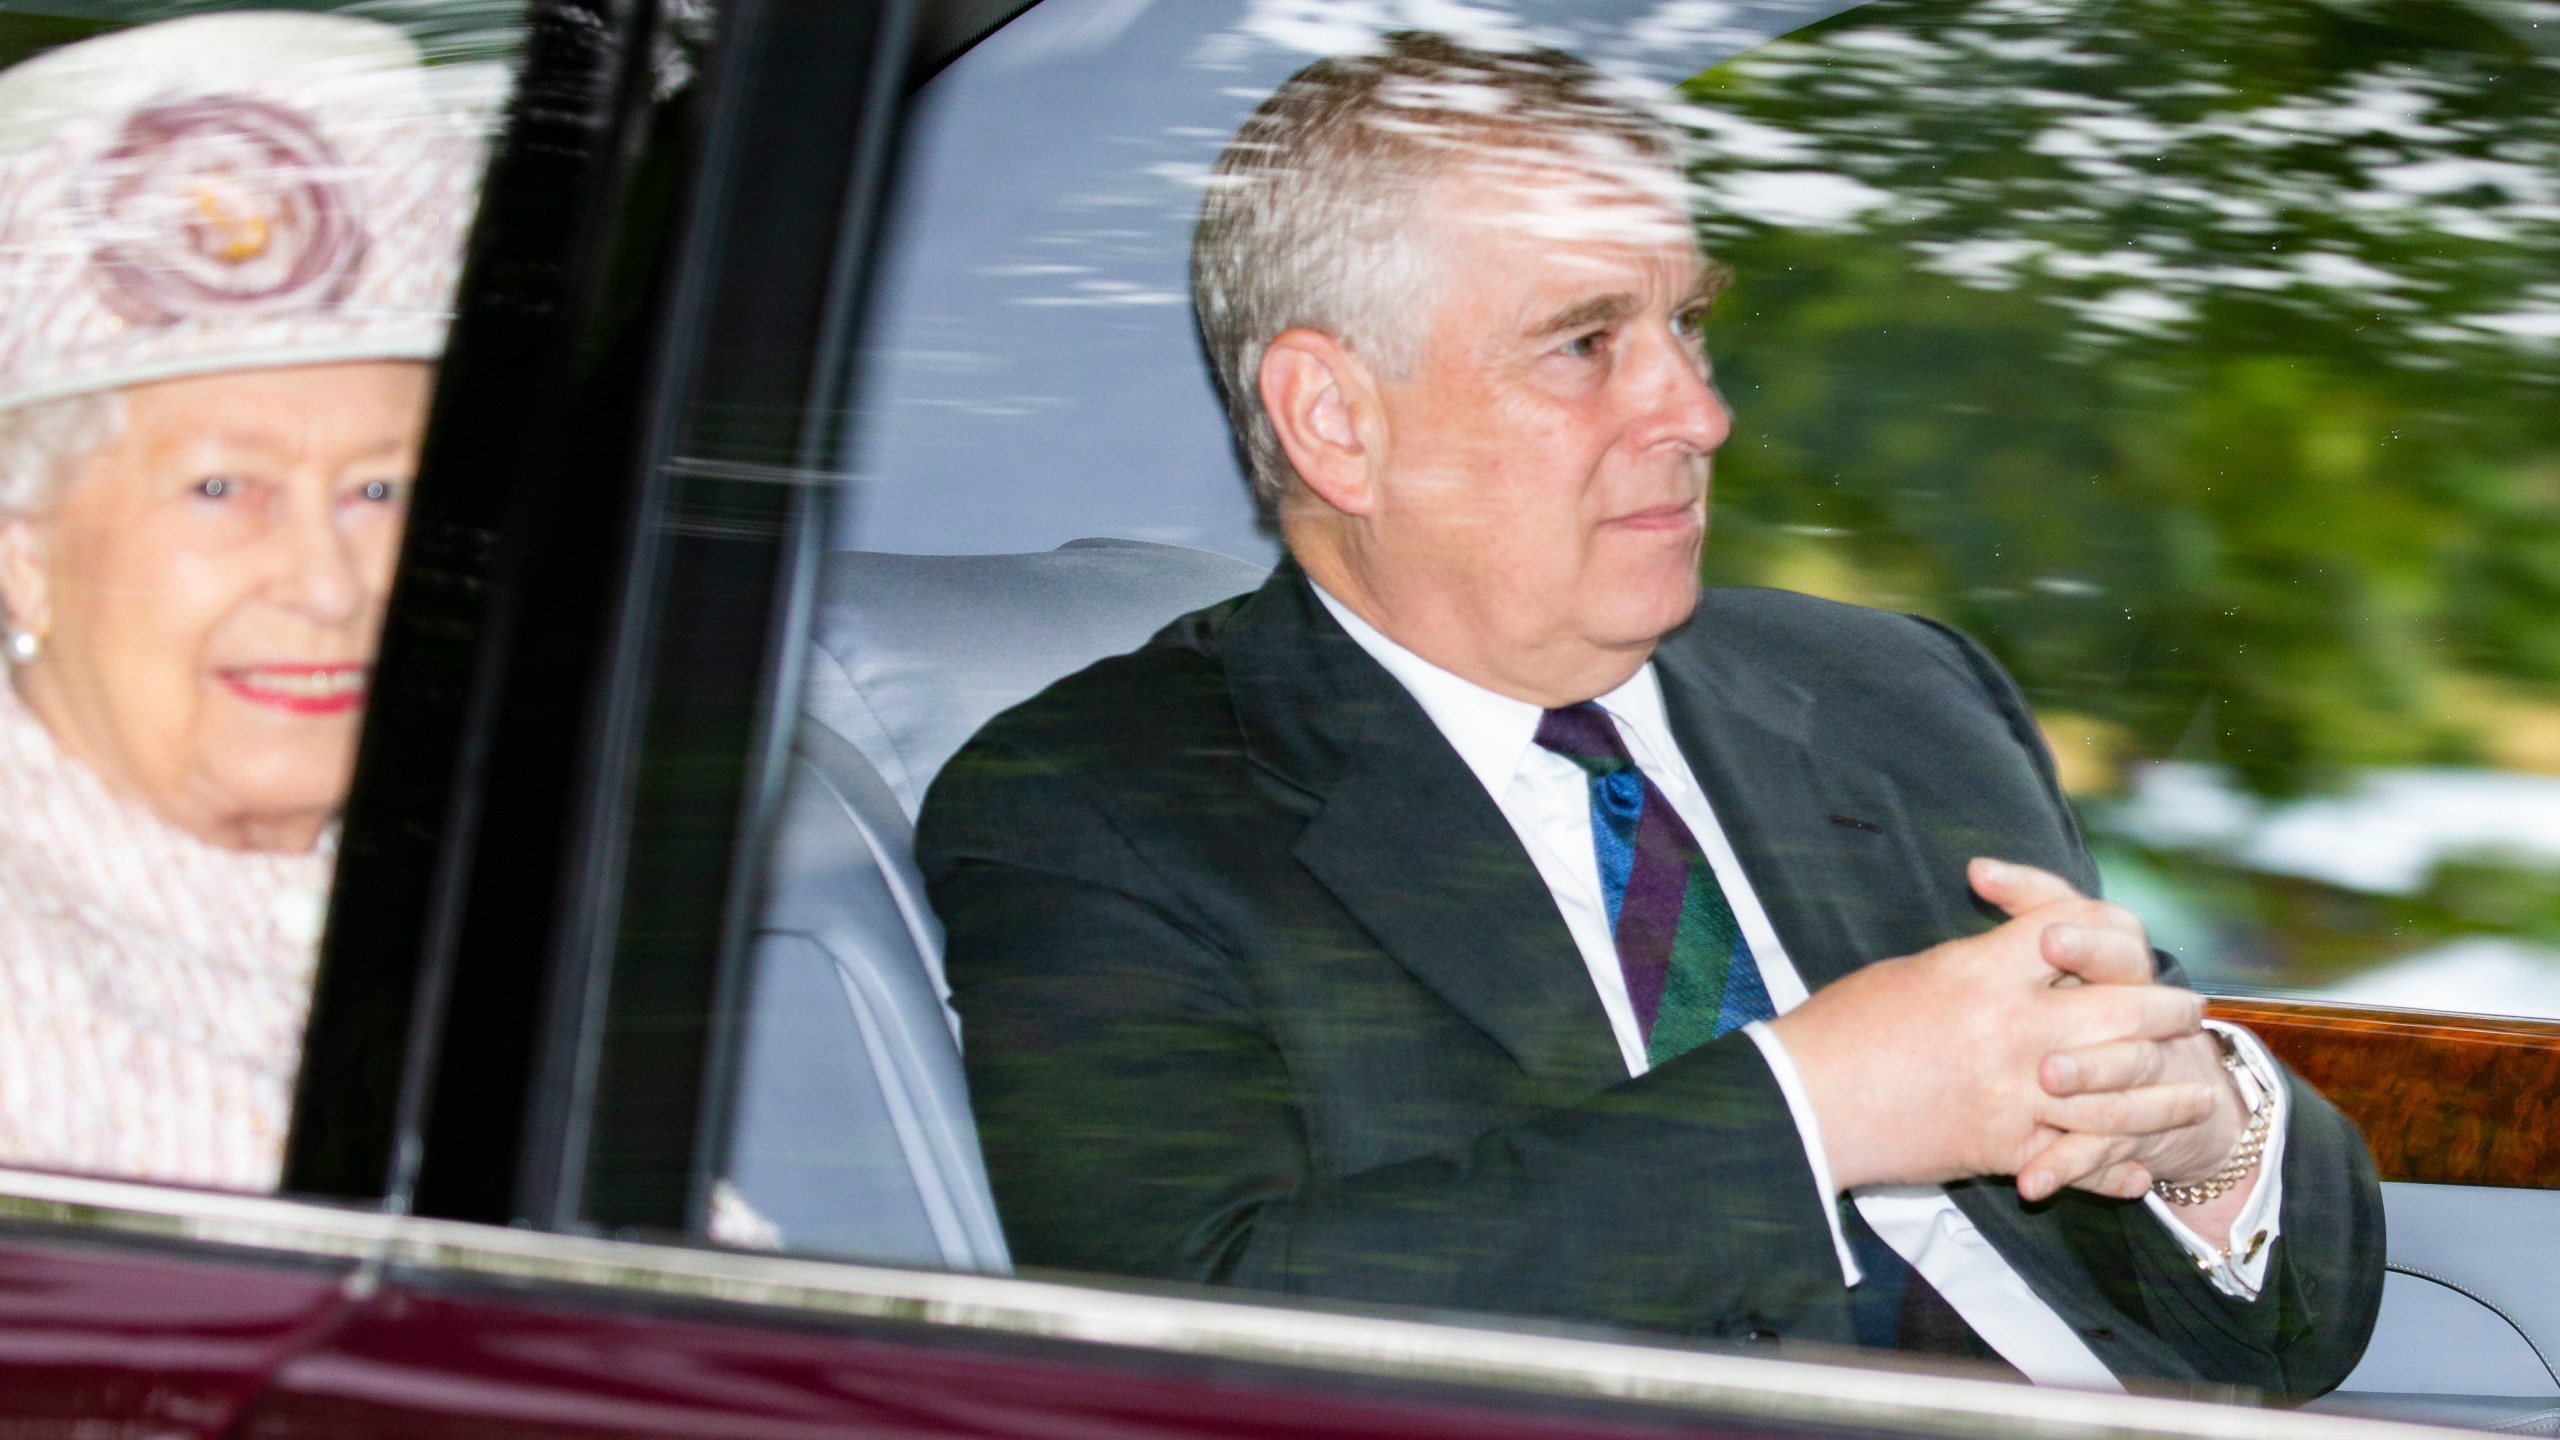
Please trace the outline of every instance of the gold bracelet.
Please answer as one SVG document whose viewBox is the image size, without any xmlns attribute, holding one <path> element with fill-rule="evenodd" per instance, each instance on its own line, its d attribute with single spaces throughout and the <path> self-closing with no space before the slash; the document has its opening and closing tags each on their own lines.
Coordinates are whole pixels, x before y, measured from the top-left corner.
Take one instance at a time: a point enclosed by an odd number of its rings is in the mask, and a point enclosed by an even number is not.
<svg viewBox="0 0 2560 1440">
<path fill-rule="evenodd" d="M 2274 1105 L 2264 1097 L 2251 1110 L 2250 1117 L 2229 1158 L 2220 1169 L 2206 1179 L 2180 1184 L 2155 1181 L 2154 1192 L 2170 1204 L 2181 1206 L 2202 1205 L 2228 1192 L 2257 1168 L 2271 1135 Z M 2238 1052 L 2217 1034 L 2224 1048 L 2221 1064 L 2238 1079 L 2244 1072 L 2244 1062 Z M 2250 1087 L 2242 1085 L 2242 1092 L 2245 1098 Z"/>
</svg>

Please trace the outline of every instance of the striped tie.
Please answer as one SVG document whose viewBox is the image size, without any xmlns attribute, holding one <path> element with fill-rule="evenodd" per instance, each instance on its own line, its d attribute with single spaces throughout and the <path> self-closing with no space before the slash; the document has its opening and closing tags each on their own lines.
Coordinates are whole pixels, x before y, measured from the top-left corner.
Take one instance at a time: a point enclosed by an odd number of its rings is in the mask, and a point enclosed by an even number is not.
<svg viewBox="0 0 2560 1440">
<path fill-rule="evenodd" d="M 1535 738 L 1541 746 L 1574 760 L 1589 776 L 1593 833 L 1616 948 L 1652 1066 L 1727 1032 L 1775 1014 L 1758 968 L 1703 850 L 1654 784 L 1635 766 L 1611 718 L 1594 703 L 1547 710 Z M 1838 1202 L 1844 1230 L 1866 1278 L 1850 1297 L 1854 1330 L 1860 1345 L 1969 1357 L 2006 1369 L 2006 1364 L 1921 1275 L 1879 1238 L 1845 1197 Z"/>
<path fill-rule="evenodd" d="M 1705 853 L 1659 789 L 1636 767 L 1611 717 L 1595 703 L 1587 702 L 1544 712 L 1536 743 L 1577 763 L 1588 777 L 1594 841 L 1614 942 L 1650 1064 L 1657 1065 L 1743 1025 L 1775 1016 L 1760 972 Z"/>
</svg>

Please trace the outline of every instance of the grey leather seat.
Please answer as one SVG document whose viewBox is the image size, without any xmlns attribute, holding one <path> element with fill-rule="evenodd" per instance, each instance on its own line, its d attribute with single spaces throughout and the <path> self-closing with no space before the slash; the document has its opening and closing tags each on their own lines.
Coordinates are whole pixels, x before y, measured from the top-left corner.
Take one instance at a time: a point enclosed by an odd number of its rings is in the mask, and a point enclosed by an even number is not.
<svg viewBox="0 0 2560 1440">
<path fill-rule="evenodd" d="M 1224 556 L 1134 541 L 1086 540 L 1032 555 L 906 556 L 851 552 L 827 556 L 816 593 L 805 696 L 744 992 L 745 1019 L 725 1175 L 731 1195 L 790 1247 L 885 1262 L 993 1271 L 1008 1264 L 967 1104 L 956 1023 L 942 976 L 940 932 L 912 858 L 912 826 L 933 775 L 984 721 L 1097 659 L 1134 649 L 1175 616 L 1255 587 L 1263 571 Z"/>
<path fill-rule="evenodd" d="M 2551 1236 L 2560 1230 L 2560 1191 L 2385 1183 L 2389 1261 L 2381 1313 L 2365 1358 L 2334 1395 L 2315 1403 L 2317 1408 L 2432 1424 L 2464 1426 L 2515 1434 L 2560 1435 L 2560 1297 L 2544 1283 Z"/>
</svg>

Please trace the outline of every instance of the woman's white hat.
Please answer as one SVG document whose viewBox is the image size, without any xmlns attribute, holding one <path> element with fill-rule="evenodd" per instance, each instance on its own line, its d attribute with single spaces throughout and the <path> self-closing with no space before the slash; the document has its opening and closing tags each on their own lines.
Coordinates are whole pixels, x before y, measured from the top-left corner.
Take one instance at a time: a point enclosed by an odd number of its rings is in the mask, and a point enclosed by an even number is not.
<svg viewBox="0 0 2560 1440">
<path fill-rule="evenodd" d="M 434 359 L 442 350 L 489 130 L 506 78 L 492 65 L 428 68 L 400 31 L 369 21 L 307 13 L 245 12 L 172 20 L 70 44 L 0 73 L 0 409 L 78 393 L 219 370 L 369 359 Z"/>
</svg>

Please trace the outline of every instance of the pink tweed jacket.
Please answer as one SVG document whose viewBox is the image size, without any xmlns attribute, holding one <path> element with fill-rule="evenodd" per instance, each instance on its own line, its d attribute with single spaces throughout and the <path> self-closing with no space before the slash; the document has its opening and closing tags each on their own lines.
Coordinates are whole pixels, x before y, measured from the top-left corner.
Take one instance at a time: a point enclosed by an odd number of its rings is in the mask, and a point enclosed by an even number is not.
<svg viewBox="0 0 2560 1440">
<path fill-rule="evenodd" d="M 335 839 L 304 855 L 240 852 L 214 847 L 166 825 L 140 805 L 111 794 L 90 769 L 65 755 L 6 682 L 0 680 L 0 1163 L 257 1191 L 275 1188 Z"/>
</svg>

